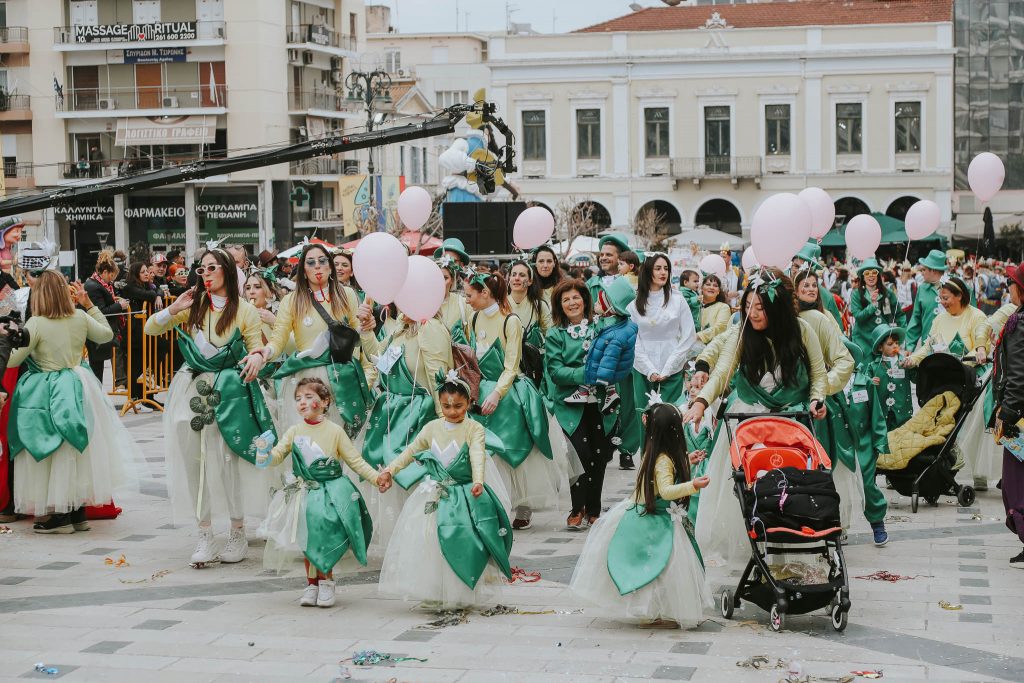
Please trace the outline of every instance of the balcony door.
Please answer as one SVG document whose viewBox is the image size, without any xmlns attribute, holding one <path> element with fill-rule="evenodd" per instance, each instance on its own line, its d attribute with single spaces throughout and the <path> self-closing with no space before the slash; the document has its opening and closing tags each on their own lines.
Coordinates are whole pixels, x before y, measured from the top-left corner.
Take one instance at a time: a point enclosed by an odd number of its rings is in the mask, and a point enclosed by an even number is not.
<svg viewBox="0 0 1024 683">
<path fill-rule="evenodd" d="M 223 0 L 196 0 L 196 13 L 198 24 L 198 35 L 200 39 L 214 39 L 219 37 L 223 37 L 222 32 L 224 17 L 224 11 Z"/>
<path fill-rule="evenodd" d="M 69 11 L 70 22 L 72 26 L 93 26 L 98 25 L 98 11 L 97 0 L 72 0 L 70 3 L 70 13 Z"/>
<path fill-rule="evenodd" d="M 135 68 L 137 99 L 137 108 L 144 109 L 154 109 L 162 107 L 162 64 L 137 64 Z"/>
<path fill-rule="evenodd" d="M 161 19 L 161 5 L 160 0 L 134 0 L 133 5 L 133 20 L 135 24 L 153 24 L 160 23 Z"/>
<path fill-rule="evenodd" d="M 76 111 L 92 111 L 98 109 L 98 95 L 99 81 L 98 66 L 71 66 L 72 107 Z"/>
</svg>

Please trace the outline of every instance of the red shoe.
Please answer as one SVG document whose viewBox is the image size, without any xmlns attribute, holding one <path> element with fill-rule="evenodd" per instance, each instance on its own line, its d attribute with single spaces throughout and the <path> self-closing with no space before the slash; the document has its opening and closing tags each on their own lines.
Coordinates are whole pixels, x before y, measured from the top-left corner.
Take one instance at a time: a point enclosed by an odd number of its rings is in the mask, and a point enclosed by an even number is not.
<svg viewBox="0 0 1024 683">
<path fill-rule="evenodd" d="M 580 530 L 583 528 L 584 520 L 584 512 L 582 511 L 570 513 L 566 523 L 568 529 L 573 530 Z"/>
<path fill-rule="evenodd" d="M 588 516 L 587 519 L 586 526 L 589 527 L 593 526 L 597 521 L 599 518 L 599 516 Z"/>
<path fill-rule="evenodd" d="M 85 513 L 86 519 L 92 520 L 111 519 L 115 519 L 122 513 L 122 509 L 111 502 L 104 505 L 96 506 L 85 506 Z"/>
</svg>

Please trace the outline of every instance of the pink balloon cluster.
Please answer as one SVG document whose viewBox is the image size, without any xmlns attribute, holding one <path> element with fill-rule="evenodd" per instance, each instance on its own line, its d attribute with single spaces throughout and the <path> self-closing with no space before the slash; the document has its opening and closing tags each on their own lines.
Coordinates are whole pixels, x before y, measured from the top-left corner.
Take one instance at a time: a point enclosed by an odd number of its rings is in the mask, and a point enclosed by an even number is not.
<svg viewBox="0 0 1024 683">
<path fill-rule="evenodd" d="M 820 239 L 826 235 L 833 226 L 835 221 L 835 205 L 829 194 L 820 188 L 814 187 L 809 187 L 799 192 L 798 197 L 807 205 L 811 212 L 812 222 L 810 237 Z"/>
<path fill-rule="evenodd" d="M 792 193 L 778 193 L 765 200 L 755 213 L 751 229 L 751 243 L 757 260 L 760 264 L 785 269 L 791 264 L 792 259 L 810 238 L 813 220 L 811 210 L 801 198 Z"/>
<path fill-rule="evenodd" d="M 726 274 L 726 264 L 724 259 L 718 254 L 709 254 L 701 259 L 699 266 L 700 270 L 706 274 L 711 274 L 722 277 Z"/>
<path fill-rule="evenodd" d="M 367 295 L 375 301 L 382 304 L 392 303 L 406 281 L 409 267 L 407 249 L 398 239 L 388 233 L 376 232 L 368 235 L 360 240 L 353 255 L 353 265 L 354 275 Z"/>
<path fill-rule="evenodd" d="M 941 212 L 939 206 L 931 200 L 920 200 L 911 206 L 905 217 L 905 229 L 908 236 L 911 240 L 919 240 L 928 237 L 938 229 L 941 221 Z"/>
<path fill-rule="evenodd" d="M 759 263 L 752 247 L 747 247 L 742 254 L 742 265 L 745 271 L 760 267 L 760 263 Z"/>
</svg>

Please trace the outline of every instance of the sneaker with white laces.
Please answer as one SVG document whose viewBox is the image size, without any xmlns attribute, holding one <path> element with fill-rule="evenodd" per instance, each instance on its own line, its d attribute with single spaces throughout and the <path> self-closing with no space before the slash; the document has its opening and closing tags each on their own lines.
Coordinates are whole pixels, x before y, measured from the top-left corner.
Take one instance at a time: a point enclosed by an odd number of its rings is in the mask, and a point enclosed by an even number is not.
<svg viewBox="0 0 1024 683">
<path fill-rule="evenodd" d="M 574 393 L 563 400 L 564 403 L 573 404 L 584 404 L 592 401 L 592 394 L 588 388 L 584 386 L 580 386 Z"/>
<path fill-rule="evenodd" d="M 316 606 L 319 590 L 318 584 L 308 584 L 305 589 L 300 599 L 299 606 Z"/>
<path fill-rule="evenodd" d="M 212 528 L 208 527 L 200 527 L 199 532 L 199 538 L 194 552 L 191 558 L 191 564 L 204 564 L 212 562 L 216 559 L 216 553 L 214 549 L 214 540 Z"/>
<path fill-rule="evenodd" d="M 335 604 L 335 592 L 336 584 L 334 580 L 320 579 L 318 594 L 316 601 L 316 605 L 323 608 L 330 607 Z"/>
<path fill-rule="evenodd" d="M 227 544 L 221 553 L 220 558 L 223 563 L 236 563 L 242 561 L 246 557 L 248 545 L 245 535 L 244 529 L 232 527 Z"/>
<path fill-rule="evenodd" d="M 602 414 L 606 414 L 612 412 L 621 400 L 619 394 L 614 386 L 610 386 L 605 395 L 605 399 L 601 409 Z"/>
</svg>

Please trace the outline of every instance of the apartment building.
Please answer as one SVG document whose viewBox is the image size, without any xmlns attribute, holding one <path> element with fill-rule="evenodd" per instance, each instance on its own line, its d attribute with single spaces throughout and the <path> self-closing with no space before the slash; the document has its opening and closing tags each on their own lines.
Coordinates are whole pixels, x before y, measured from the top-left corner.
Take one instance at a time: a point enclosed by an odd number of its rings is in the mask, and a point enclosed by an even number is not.
<svg viewBox="0 0 1024 683">
<path fill-rule="evenodd" d="M 7 28 L 0 31 L 0 57 L 9 108 L 0 112 L 8 190 L 73 186 L 203 159 L 217 159 L 363 125 L 364 115 L 345 106 L 342 84 L 365 41 L 363 1 L 349 0 L 9 0 L 2 5 Z M 146 242 L 156 249 L 184 247 L 190 250 L 209 238 L 245 244 L 254 251 L 343 224 L 334 208 L 339 176 L 348 168 L 342 158 L 288 164 L 118 196 L 89 205 L 60 207 L 33 218 L 40 231 L 57 238 L 63 249 L 76 251 L 83 270 L 90 268 L 98 248 Z"/>
</svg>

